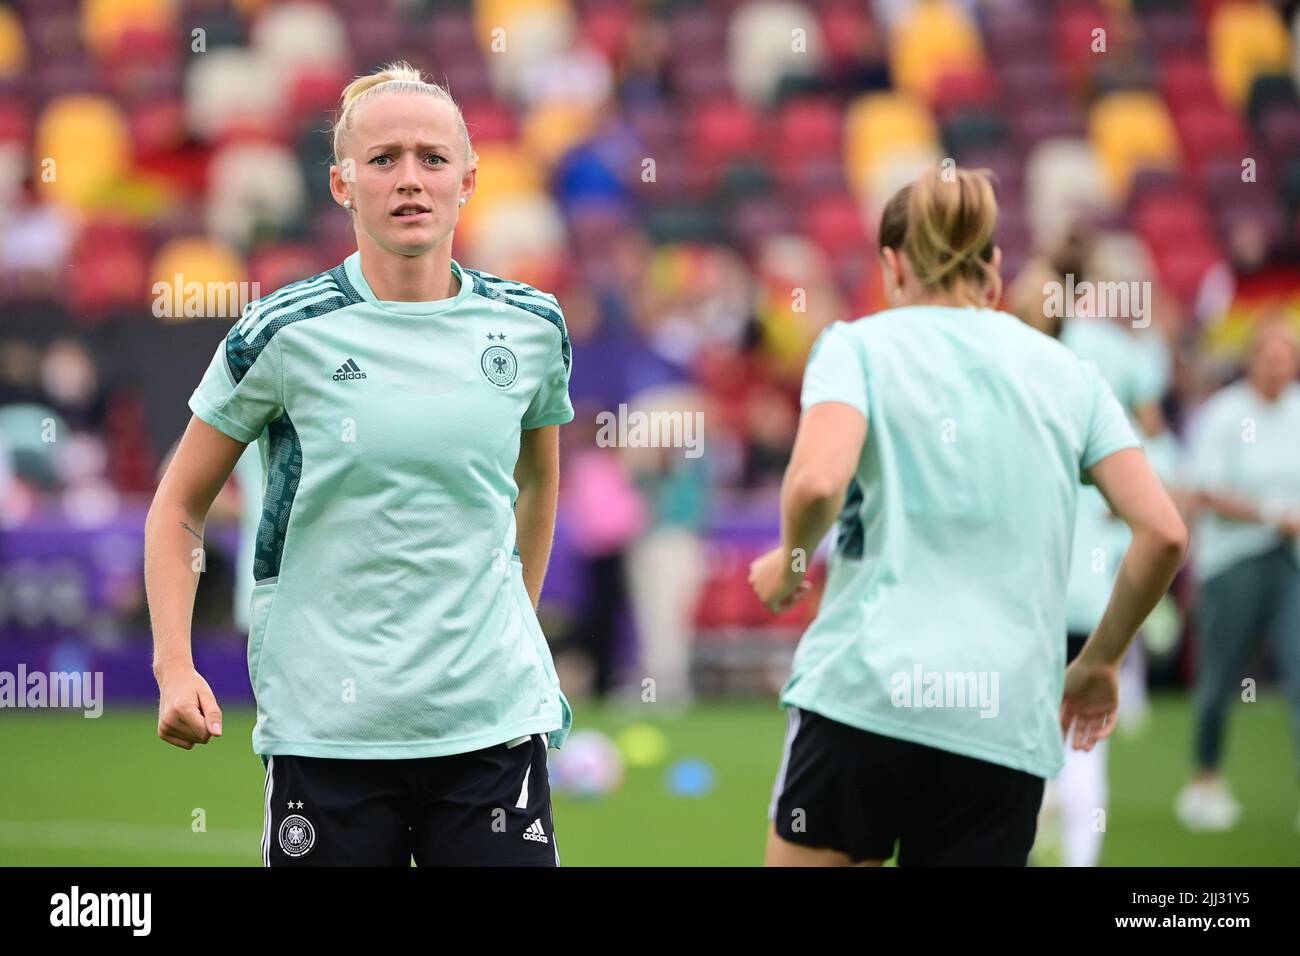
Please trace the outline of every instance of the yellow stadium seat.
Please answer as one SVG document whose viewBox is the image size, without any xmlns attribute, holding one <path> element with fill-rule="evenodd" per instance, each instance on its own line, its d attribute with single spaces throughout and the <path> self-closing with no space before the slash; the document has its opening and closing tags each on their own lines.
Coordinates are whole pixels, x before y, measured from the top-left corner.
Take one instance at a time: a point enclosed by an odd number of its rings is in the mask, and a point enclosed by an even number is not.
<svg viewBox="0 0 1300 956">
<path fill-rule="evenodd" d="M 575 26 L 576 18 L 568 0 L 479 0 L 474 5 L 474 20 L 476 36 L 498 88 L 526 92 L 520 88 L 526 76 L 525 64 L 553 55 L 558 55 L 570 46 Z"/>
<path fill-rule="evenodd" d="M 868 93 L 850 102 L 845 114 L 844 156 L 846 180 L 861 199 L 869 196 L 880 169 L 892 154 L 923 154 L 936 156 L 940 154 L 939 138 L 933 117 L 923 104 L 908 96 L 892 93 Z"/>
<path fill-rule="evenodd" d="M 500 205 L 508 205 L 517 201 L 528 201 L 545 194 L 544 171 L 521 147 L 502 143 L 490 143 L 476 148 L 479 155 L 475 194 L 461 211 L 458 238 L 462 235 L 468 240 L 475 235 L 481 220 L 490 219 L 489 213 Z"/>
<path fill-rule="evenodd" d="M 256 298 L 252 289 L 241 285 L 247 281 L 247 270 L 244 262 L 234 249 L 218 241 L 202 237 L 186 237 L 172 240 L 159 250 L 153 261 L 149 276 L 149 291 L 155 315 L 164 320 L 183 321 L 192 318 L 236 318 L 246 299 Z"/>
<path fill-rule="evenodd" d="M 1244 2 L 1218 5 L 1214 11 L 1209 25 L 1207 42 L 1210 65 L 1217 90 L 1225 102 L 1239 108 L 1244 107 L 1253 79 L 1261 73 L 1286 73 L 1289 69 L 1290 42 L 1286 27 L 1280 16 L 1272 6 L 1263 2 Z"/>
<path fill-rule="evenodd" d="M 27 59 L 27 46 L 22 24 L 13 8 L 0 6 L 0 79 L 10 79 L 20 74 L 26 65 Z"/>
<path fill-rule="evenodd" d="M 81 209 L 93 202 L 96 194 L 123 176 L 131 159 L 131 141 L 128 124 L 115 103 L 108 98 L 90 94 L 75 94 L 58 98 L 48 105 L 38 121 L 34 142 L 33 166 L 46 198 Z"/>
<path fill-rule="evenodd" d="M 945 0 L 922 0 L 900 23 L 890 38 L 890 67 L 895 86 L 900 90 L 928 100 L 932 97 L 940 77 L 947 72 L 970 72 L 982 68 L 985 61 L 982 43 L 977 27 L 960 7 Z"/>
<path fill-rule="evenodd" d="M 597 117 L 594 110 L 580 104 L 552 103 L 534 109 L 522 122 L 521 140 L 527 150 L 541 160 L 545 166 L 549 167 L 574 146 L 588 137 L 596 127 Z"/>
<path fill-rule="evenodd" d="M 1119 200 L 1126 196 L 1133 176 L 1139 169 L 1149 167 L 1168 169 L 1176 169 L 1181 161 L 1177 132 L 1162 101 L 1157 96 L 1144 92 L 1122 91 L 1109 94 L 1094 104 L 1089 116 L 1089 135 L 1098 153 L 1112 199 Z"/>
<path fill-rule="evenodd" d="M 84 0 L 81 19 L 83 38 L 88 49 L 98 56 L 105 55 L 114 48 L 125 31 L 132 28 L 143 28 L 158 31 L 167 30 L 175 20 L 175 0 Z"/>
</svg>

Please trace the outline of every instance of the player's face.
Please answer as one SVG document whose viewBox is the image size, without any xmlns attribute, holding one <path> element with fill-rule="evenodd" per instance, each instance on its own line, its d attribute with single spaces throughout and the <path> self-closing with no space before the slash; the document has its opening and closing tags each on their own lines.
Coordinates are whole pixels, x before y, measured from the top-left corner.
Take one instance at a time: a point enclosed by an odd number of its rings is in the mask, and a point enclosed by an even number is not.
<svg viewBox="0 0 1300 956">
<path fill-rule="evenodd" d="M 459 220 L 459 199 L 473 192 L 475 173 L 467 170 L 466 147 L 454 109 L 447 103 L 418 93 L 393 93 L 365 103 L 345 139 L 345 168 L 336 167 L 330 172 L 336 198 L 351 199 L 359 242 L 371 241 L 390 252 L 409 257 L 420 256 L 447 241 Z M 352 182 L 345 174 L 351 168 Z"/>
<path fill-rule="evenodd" d="M 1295 346 L 1290 339 L 1280 334 L 1266 333 L 1256 345 L 1250 361 L 1250 376 L 1260 390 L 1271 396 L 1278 394 L 1297 377 L 1297 355 Z"/>
</svg>

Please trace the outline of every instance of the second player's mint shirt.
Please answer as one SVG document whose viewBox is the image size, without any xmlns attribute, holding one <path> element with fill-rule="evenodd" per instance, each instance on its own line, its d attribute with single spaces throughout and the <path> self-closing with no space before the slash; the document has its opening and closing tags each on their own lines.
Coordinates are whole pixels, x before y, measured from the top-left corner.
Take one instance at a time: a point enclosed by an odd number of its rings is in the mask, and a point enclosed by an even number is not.
<svg viewBox="0 0 1300 956">
<path fill-rule="evenodd" d="M 1059 719 L 1066 651 L 1064 609 L 1077 494 L 1084 471 L 1112 453 L 1139 444 L 1122 409 L 1097 370 L 1056 341 L 1001 311 L 911 306 L 828 328 L 817 341 L 804 377 L 802 406 L 838 401 L 858 409 L 868 420 L 868 436 L 839 521 L 820 610 L 801 641 L 781 700 L 849 725 L 1048 777 L 1058 773 L 1064 758 Z"/>
<path fill-rule="evenodd" d="M 1066 602 L 1066 621 L 1069 632 L 1089 635 L 1098 625 L 1109 601 L 1118 567 L 1131 542 L 1131 533 L 1126 525 L 1114 515 L 1101 493 L 1092 485 L 1080 489 Z M 1061 342 L 1081 358 L 1095 364 L 1124 409 L 1131 414 L 1159 397 L 1162 383 L 1153 370 L 1154 362 L 1137 336 L 1126 333 L 1107 318 L 1077 317 L 1066 321 L 1061 336 Z M 1148 329 L 1151 338 L 1158 334 L 1152 329 Z"/>
<path fill-rule="evenodd" d="M 220 346 L 189 405 L 199 418 L 240 442 L 262 441 L 267 481 L 254 558 L 248 666 L 258 706 L 253 742 L 256 753 L 342 758 L 417 758 L 469 752 L 533 733 L 550 733 L 552 746 L 561 746 L 572 719 L 524 583 L 516 546 L 514 471 L 523 430 L 568 422 L 574 417 L 567 390 L 571 352 L 560 308 L 553 297 L 534 288 L 451 264 L 460 285 L 455 297 L 434 302 L 380 302 L 368 287 L 356 253 L 335 269 L 279 290 L 251 305 Z"/>
</svg>

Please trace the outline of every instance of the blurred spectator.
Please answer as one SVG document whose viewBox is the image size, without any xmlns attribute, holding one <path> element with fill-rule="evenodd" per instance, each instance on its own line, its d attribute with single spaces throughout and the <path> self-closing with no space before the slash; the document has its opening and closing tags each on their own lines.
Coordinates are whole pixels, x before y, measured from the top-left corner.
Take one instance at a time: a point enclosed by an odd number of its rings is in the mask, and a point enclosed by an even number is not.
<svg viewBox="0 0 1300 956">
<path fill-rule="evenodd" d="M 565 465 L 565 486 L 561 502 L 581 565 L 579 574 L 583 584 L 583 597 L 565 644 L 584 652 L 592 667 L 590 693 L 602 698 L 616 688 L 617 635 L 628 592 L 626 554 L 629 543 L 643 531 L 647 520 L 645 504 L 633 482 L 622 454 L 618 448 L 597 446 L 596 416 L 589 407 L 579 407 L 573 426 L 582 436 L 575 453 L 568 456 Z"/>
<path fill-rule="evenodd" d="M 639 645 L 639 686 L 633 689 L 645 700 L 680 705 L 691 700 L 690 665 L 694 614 L 706 575 L 702 535 L 708 518 L 708 437 L 696 424 L 705 418 L 703 396 L 691 386 L 657 388 L 631 397 L 629 413 L 680 417 L 682 436 L 704 443 L 693 448 L 629 446 L 626 450 L 635 480 L 649 507 L 648 530 L 632 546 L 627 560 Z"/>
<path fill-rule="evenodd" d="M 41 361 L 40 370 L 42 389 L 46 403 L 58 413 L 72 430 L 94 433 L 104 427 L 107 403 L 105 390 L 101 387 L 94 362 L 83 344 L 73 339 L 58 339 L 50 345 Z"/>
<path fill-rule="evenodd" d="M 1300 348 L 1294 335 L 1279 322 L 1260 327 L 1249 354 L 1245 379 L 1223 389 L 1204 405 L 1193 428 L 1188 483 L 1195 490 L 1200 512 L 1194 535 L 1193 565 L 1200 591 L 1197 609 L 1198 662 L 1195 736 L 1196 777 L 1180 792 L 1175 809 L 1185 826 L 1194 830 L 1228 830 L 1242 812 L 1221 773 L 1223 736 L 1229 705 L 1242 690 L 1241 678 L 1260 637 L 1269 636 L 1286 689 L 1300 770 L 1300 440 Z"/>
</svg>

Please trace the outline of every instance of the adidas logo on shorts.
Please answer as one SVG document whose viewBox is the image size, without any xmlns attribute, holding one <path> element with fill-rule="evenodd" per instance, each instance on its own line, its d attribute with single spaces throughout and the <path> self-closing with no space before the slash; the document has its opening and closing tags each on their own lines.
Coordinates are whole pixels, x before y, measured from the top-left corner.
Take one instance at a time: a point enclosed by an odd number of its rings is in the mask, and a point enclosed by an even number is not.
<svg viewBox="0 0 1300 956">
<path fill-rule="evenodd" d="M 346 362 L 337 369 L 333 376 L 333 380 L 337 381 L 357 379 L 366 379 L 367 375 L 362 371 L 351 357 Z"/>
<path fill-rule="evenodd" d="M 549 839 L 545 833 L 541 824 L 540 819 L 533 822 L 523 833 L 523 839 L 549 844 Z"/>
</svg>

